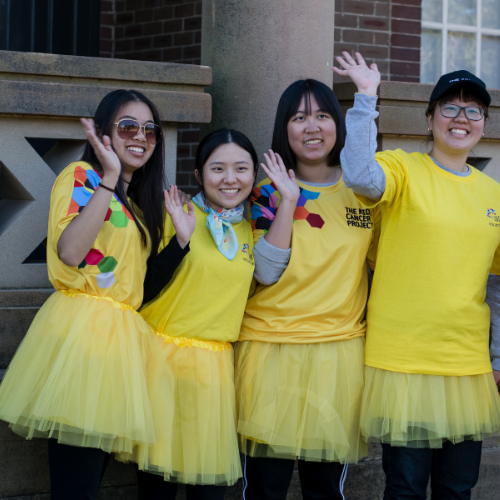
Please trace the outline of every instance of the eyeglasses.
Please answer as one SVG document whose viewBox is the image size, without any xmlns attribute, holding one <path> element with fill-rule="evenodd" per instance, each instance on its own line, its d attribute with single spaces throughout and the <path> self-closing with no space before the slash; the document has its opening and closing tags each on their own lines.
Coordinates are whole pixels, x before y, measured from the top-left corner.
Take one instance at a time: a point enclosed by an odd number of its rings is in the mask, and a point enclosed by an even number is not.
<svg viewBox="0 0 500 500">
<path fill-rule="evenodd" d="M 157 125 L 149 122 L 142 125 L 137 120 L 128 119 L 124 119 L 116 123 L 118 136 L 122 139 L 125 140 L 134 138 L 142 129 L 148 143 L 154 145 L 158 143 L 162 134 L 161 128 Z"/>
<path fill-rule="evenodd" d="M 477 121 L 481 120 L 484 115 L 486 108 L 482 108 L 477 106 L 468 106 L 464 107 L 454 104 L 448 103 L 443 104 L 439 104 L 442 116 L 450 118 L 457 118 L 463 108 L 465 117 L 470 120 Z"/>
</svg>

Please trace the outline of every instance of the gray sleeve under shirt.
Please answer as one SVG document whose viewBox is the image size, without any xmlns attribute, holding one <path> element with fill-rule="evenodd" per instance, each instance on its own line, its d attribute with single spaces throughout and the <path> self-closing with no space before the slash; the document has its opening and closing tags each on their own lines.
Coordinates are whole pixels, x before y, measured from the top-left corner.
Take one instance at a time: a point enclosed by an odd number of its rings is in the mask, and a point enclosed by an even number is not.
<svg viewBox="0 0 500 500">
<path fill-rule="evenodd" d="M 291 249 L 280 249 L 267 242 L 264 237 L 261 237 L 254 247 L 254 254 L 255 266 L 254 277 L 260 284 L 269 285 L 278 281 L 288 264 L 291 253 Z"/>
<path fill-rule="evenodd" d="M 385 190 L 386 180 L 384 171 L 374 158 L 377 148 L 377 129 L 375 121 L 379 114 L 376 110 L 377 97 L 360 94 L 355 94 L 354 105 L 346 114 L 346 125 L 347 133 L 345 145 L 340 155 L 343 179 L 346 186 L 350 188 L 357 194 L 376 200 L 381 198 Z"/>
<path fill-rule="evenodd" d="M 488 280 L 486 302 L 490 308 L 491 314 L 490 339 L 490 355 L 492 362 L 492 366 L 494 370 L 500 371 L 500 276 L 490 274 Z"/>
</svg>

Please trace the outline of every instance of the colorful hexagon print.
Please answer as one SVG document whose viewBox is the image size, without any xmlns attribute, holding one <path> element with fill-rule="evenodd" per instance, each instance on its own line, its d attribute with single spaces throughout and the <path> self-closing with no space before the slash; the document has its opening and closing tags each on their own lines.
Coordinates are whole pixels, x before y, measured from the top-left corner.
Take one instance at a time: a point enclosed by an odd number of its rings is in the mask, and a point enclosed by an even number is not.
<svg viewBox="0 0 500 500">
<path fill-rule="evenodd" d="M 104 256 L 103 256 L 102 252 L 97 249 L 91 249 L 85 258 L 86 263 L 89 265 L 97 265 L 100 263 Z"/>
<path fill-rule="evenodd" d="M 111 256 L 106 256 L 108 257 L 105 257 L 99 262 L 98 267 L 102 274 L 103 273 L 108 273 L 114 271 L 117 265 L 117 262 L 115 258 Z"/>
<path fill-rule="evenodd" d="M 123 211 L 117 212 L 119 211 L 113 211 L 110 217 L 109 222 L 115 226 L 116 228 L 120 228 L 125 227 L 128 225 L 129 219 Z"/>
<path fill-rule="evenodd" d="M 308 215 L 306 219 L 310 226 L 314 228 L 318 228 L 320 229 L 324 226 L 324 221 L 320 215 L 312 213 Z"/>
<path fill-rule="evenodd" d="M 116 281 L 115 277 L 114 272 L 108 272 L 106 273 L 102 273 L 96 276 L 96 280 L 99 287 L 102 288 L 108 288 L 112 286 Z"/>
<path fill-rule="evenodd" d="M 294 220 L 301 220 L 308 219 L 306 218 L 310 215 L 308 211 L 305 207 L 301 206 L 297 206 L 296 208 L 293 216 Z"/>
</svg>

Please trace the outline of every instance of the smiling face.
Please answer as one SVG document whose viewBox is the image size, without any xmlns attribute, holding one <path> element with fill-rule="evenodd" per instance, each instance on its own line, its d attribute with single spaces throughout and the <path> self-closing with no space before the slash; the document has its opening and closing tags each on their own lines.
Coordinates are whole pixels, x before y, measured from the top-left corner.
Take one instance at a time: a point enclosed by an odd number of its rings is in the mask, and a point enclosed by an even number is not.
<svg viewBox="0 0 500 500">
<path fill-rule="evenodd" d="M 437 105 L 432 115 L 428 117 L 429 127 L 432 132 L 434 141 L 433 150 L 437 150 L 447 156 L 468 155 L 469 151 L 478 143 L 482 136 L 485 122 L 484 117 L 478 121 L 470 120 L 465 117 L 464 110 L 461 110 L 459 115 L 454 118 L 449 118 L 442 116 L 439 105 Z M 469 106 L 475 106 L 484 107 L 479 101 L 464 101 L 459 97 L 448 99 L 447 103 L 455 104 L 462 107 Z"/>
<path fill-rule="evenodd" d="M 123 119 L 132 119 L 137 121 L 142 125 L 148 122 L 154 123 L 153 115 L 148 105 L 142 102 L 129 101 L 120 107 L 113 120 L 111 127 L 111 140 L 113 148 L 119 159 L 122 165 L 122 173 L 131 175 L 136 170 L 144 166 L 151 156 L 156 146 L 149 144 L 144 134 L 143 127 L 134 137 L 127 139 L 123 139 L 119 137 L 116 124 Z"/>
<path fill-rule="evenodd" d="M 327 111 L 320 109 L 315 97 L 311 93 L 310 98 L 310 115 L 306 111 L 306 96 L 303 97 L 297 113 L 290 118 L 287 127 L 289 145 L 296 157 L 297 167 L 311 165 L 319 165 L 323 164 L 328 165 L 328 158 L 336 142 L 336 127 L 334 119 Z"/>
<path fill-rule="evenodd" d="M 202 184 L 205 195 L 207 201 L 214 210 L 218 210 L 221 208 L 234 208 L 244 201 L 250 194 L 254 183 L 255 171 L 251 155 L 244 149 L 234 143 L 229 143 L 218 146 L 209 157 L 203 166 L 203 178 L 202 180 L 197 169 L 195 175 L 199 183 Z"/>
</svg>

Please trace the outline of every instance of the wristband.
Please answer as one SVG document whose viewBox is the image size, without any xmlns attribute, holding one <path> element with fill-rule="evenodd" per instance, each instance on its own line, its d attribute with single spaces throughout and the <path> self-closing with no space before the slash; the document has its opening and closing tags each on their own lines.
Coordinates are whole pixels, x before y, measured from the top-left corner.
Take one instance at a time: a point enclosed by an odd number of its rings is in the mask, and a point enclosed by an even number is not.
<svg viewBox="0 0 500 500">
<path fill-rule="evenodd" d="M 102 181 L 98 186 L 103 188 L 107 190 L 112 193 L 114 193 L 114 189 L 113 189 L 102 184 Z"/>
<path fill-rule="evenodd" d="M 357 92 L 354 94 L 357 94 L 364 95 L 372 97 L 377 97 L 378 99 L 378 95 L 376 93 L 375 95 L 363 93 L 364 92 Z"/>
</svg>

